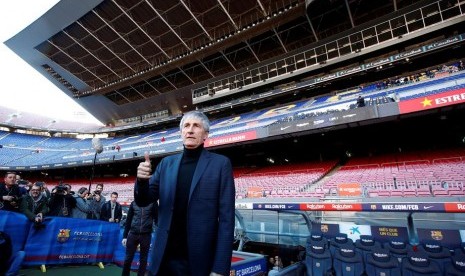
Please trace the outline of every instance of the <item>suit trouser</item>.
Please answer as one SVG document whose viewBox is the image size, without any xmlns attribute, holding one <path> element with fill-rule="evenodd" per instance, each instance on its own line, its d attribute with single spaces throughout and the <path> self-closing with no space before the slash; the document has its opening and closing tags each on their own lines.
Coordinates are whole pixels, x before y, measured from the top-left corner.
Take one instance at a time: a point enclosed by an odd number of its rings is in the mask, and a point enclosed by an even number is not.
<svg viewBox="0 0 465 276">
<path fill-rule="evenodd" d="M 138 245 L 140 245 L 140 252 L 139 267 L 137 275 L 142 276 L 145 274 L 147 265 L 148 255 L 150 247 L 151 239 L 151 233 L 136 234 L 129 232 L 127 239 L 126 247 L 126 251 L 122 275 L 125 276 L 129 276 L 130 274 L 131 263 L 132 263 Z"/>
<path fill-rule="evenodd" d="M 164 256 L 163 261 L 160 266 L 158 273 L 155 275 L 160 276 L 187 276 L 192 275 L 191 271 L 187 257 L 183 258 L 184 257 L 174 257 Z"/>
</svg>

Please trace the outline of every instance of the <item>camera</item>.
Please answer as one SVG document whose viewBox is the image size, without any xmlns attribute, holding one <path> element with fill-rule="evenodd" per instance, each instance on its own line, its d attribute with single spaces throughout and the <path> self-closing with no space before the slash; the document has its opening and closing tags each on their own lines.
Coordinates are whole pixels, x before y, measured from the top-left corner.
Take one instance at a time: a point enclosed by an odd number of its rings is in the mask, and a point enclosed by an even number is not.
<svg viewBox="0 0 465 276">
<path fill-rule="evenodd" d="M 39 187 L 44 187 L 45 185 L 45 183 L 40 181 L 36 182 L 33 184 Z"/>
<path fill-rule="evenodd" d="M 59 185 L 55 187 L 55 193 L 58 194 L 65 194 L 66 190 L 67 192 L 67 187 L 64 185 Z"/>
<path fill-rule="evenodd" d="M 29 181 L 21 179 L 22 180 L 18 180 L 16 183 L 16 184 L 21 185 L 28 185 Z"/>
<path fill-rule="evenodd" d="M 16 195 L 11 196 L 14 198 L 10 201 L 12 202 L 10 203 L 15 204 L 19 203 L 20 199 L 20 197 Z"/>
</svg>

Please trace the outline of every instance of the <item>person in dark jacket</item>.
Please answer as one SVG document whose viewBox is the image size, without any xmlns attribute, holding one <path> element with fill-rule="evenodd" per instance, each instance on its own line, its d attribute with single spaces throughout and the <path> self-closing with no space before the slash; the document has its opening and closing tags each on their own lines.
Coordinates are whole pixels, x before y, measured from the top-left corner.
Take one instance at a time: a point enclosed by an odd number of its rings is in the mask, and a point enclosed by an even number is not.
<svg viewBox="0 0 465 276">
<path fill-rule="evenodd" d="M 22 195 L 21 191 L 18 185 L 16 185 L 16 172 L 6 172 L 4 178 L 4 182 L 0 184 L 0 210 L 9 211 L 19 212 L 19 208 L 20 202 Z"/>
<path fill-rule="evenodd" d="M 152 203 L 144 207 L 139 207 L 134 200 L 130 206 L 127 216 L 127 219 L 123 235 L 122 245 L 126 247 L 125 259 L 124 262 L 122 276 L 129 276 L 130 272 L 131 264 L 138 246 L 140 246 L 140 254 L 139 267 L 137 275 L 141 276 L 145 275 L 147 265 L 148 255 L 150 247 L 153 224 L 157 222 L 157 204 Z"/>
<path fill-rule="evenodd" d="M 122 216 L 122 209 L 121 205 L 117 202 L 118 197 L 118 193 L 116 192 L 112 192 L 111 195 L 111 199 L 103 204 L 102 208 L 100 212 L 100 220 L 111 222 L 120 223 Z"/>
<path fill-rule="evenodd" d="M 72 211 L 76 206 L 76 200 L 68 191 L 65 185 L 61 184 L 54 188 L 51 192 L 51 197 L 49 201 L 49 211 L 48 216 L 68 217 L 72 217 Z"/>
<path fill-rule="evenodd" d="M 94 200 L 89 200 L 89 192 L 88 188 L 84 187 L 81 187 L 78 191 L 73 197 L 74 197 L 76 201 L 76 205 L 75 206 L 72 210 L 72 217 L 75 218 L 86 219 L 92 216 L 92 215 L 99 207 L 99 203 Z"/>
<path fill-rule="evenodd" d="M 27 195 L 24 195 L 21 201 L 20 210 L 28 219 L 36 224 L 42 223 L 44 217 L 48 212 L 48 201 L 46 197 L 41 193 L 41 186 L 34 184 Z"/>
<path fill-rule="evenodd" d="M 160 275 L 225 276 L 230 275 L 231 261 L 233 247 L 235 216 L 235 190 L 234 179 L 231 161 L 228 157 L 209 151 L 204 147 L 204 143 L 208 138 L 210 123 L 206 115 L 198 111 L 191 111 L 183 115 L 179 126 L 183 145 L 183 151 L 179 153 L 162 158 L 153 172 L 152 170 L 149 153 L 144 154 L 145 161 L 140 163 L 137 169 L 137 176 L 134 193 L 135 200 L 140 207 L 150 203 L 158 204 L 159 212 L 157 233 L 154 241 L 149 270 L 150 275 Z"/>
</svg>

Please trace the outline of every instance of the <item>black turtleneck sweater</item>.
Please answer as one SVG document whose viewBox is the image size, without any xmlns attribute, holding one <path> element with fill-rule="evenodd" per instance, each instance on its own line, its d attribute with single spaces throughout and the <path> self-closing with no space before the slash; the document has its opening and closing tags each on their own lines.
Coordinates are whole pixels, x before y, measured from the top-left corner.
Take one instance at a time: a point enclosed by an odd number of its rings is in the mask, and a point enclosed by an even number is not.
<svg viewBox="0 0 465 276">
<path fill-rule="evenodd" d="M 182 158 L 178 173 L 173 214 L 167 246 L 167 252 L 169 256 L 178 257 L 183 257 L 187 258 L 188 254 L 187 241 L 187 212 L 190 189 L 194 173 L 203 148 L 203 144 L 195 149 L 184 149 Z"/>
</svg>

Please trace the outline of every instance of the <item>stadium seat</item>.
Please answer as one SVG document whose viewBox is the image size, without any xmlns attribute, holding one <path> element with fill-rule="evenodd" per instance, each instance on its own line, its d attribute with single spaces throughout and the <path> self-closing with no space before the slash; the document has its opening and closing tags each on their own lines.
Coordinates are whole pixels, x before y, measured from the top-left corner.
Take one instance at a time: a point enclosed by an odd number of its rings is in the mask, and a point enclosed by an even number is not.
<svg viewBox="0 0 465 276">
<path fill-rule="evenodd" d="M 452 254 L 457 255 L 465 255 L 465 242 L 462 242 L 460 245 L 460 247 L 454 249 L 453 251 L 454 253 Z"/>
<path fill-rule="evenodd" d="M 327 274 L 332 268 L 332 260 L 330 252 L 327 244 L 322 240 L 318 241 L 312 241 L 312 243 L 307 246 L 307 252 L 305 260 L 306 272 L 306 276 L 319 276 L 317 275 L 323 276 Z"/>
<path fill-rule="evenodd" d="M 367 256 L 365 267 L 366 274 L 372 276 L 396 276 L 401 275 L 401 269 L 400 264 L 396 258 L 390 254 L 389 250 L 384 248 L 377 247 L 372 249 L 372 250 Z"/>
<path fill-rule="evenodd" d="M 312 232 L 308 238 L 307 239 L 307 246 L 311 244 L 316 241 L 323 241 L 326 245 L 327 248 L 329 245 L 327 238 L 325 237 L 320 233 L 316 232 Z"/>
<path fill-rule="evenodd" d="M 330 248 L 329 246 L 332 257 L 333 256 L 335 255 L 335 251 L 342 245 L 346 244 L 353 245 L 353 241 L 352 240 L 348 238 L 347 234 L 343 233 L 339 233 L 334 237 L 329 240 Z"/>
<path fill-rule="evenodd" d="M 449 276 L 460 276 L 465 275 L 465 254 L 458 254 L 451 257 L 452 263 L 452 265 L 449 265 L 446 269 L 444 275 Z"/>
<path fill-rule="evenodd" d="M 413 251 L 413 249 L 411 245 L 401 240 L 391 240 L 388 242 L 384 243 L 383 247 L 389 250 L 390 254 L 398 259 L 399 263 L 401 263 L 403 258 L 407 257 L 408 253 Z"/>
<path fill-rule="evenodd" d="M 356 251 L 360 252 L 362 255 L 365 262 L 366 262 L 367 256 L 372 250 L 381 246 L 379 242 L 374 240 L 373 236 L 369 235 L 360 235 L 360 238 L 356 240 L 354 244 L 355 244 Z"/>
<path fill-rule="evenodd" d="M 423 252 L 427 255 L 430 260 L 437 262 L 440 267 L 442 272 L 444 272 L 447 267 L 451 266 L 451 254 L 449 249 L 440 245 L 440 243 L 436 241 L 428 241 L 419 245 L 417 248 L 419 252 Z"/>
<path fill-rule="evenodd" d="M 442 271 L 437 263 L 432 261 L 428 258 L 427 254 L 423 252 L 413 251 L 409 252 L 407 258 L 403 258 L 401 266 L 403 276 L 426 276 L 424 275 L 433 276 L 439 276 L 443 275 Z"/>
<path fill-rule="evenodd" d="M 363 258 L 361 254 L 355 250 L 355 246 L 351 243 L 347 243 L 345 244 L 341 244 L 339 248 L 335 252 L 333 260 L 333 267 L 336 276 L 352 276 L 363 275 L 364 271 L 364 267 Z"/>
</svg>

